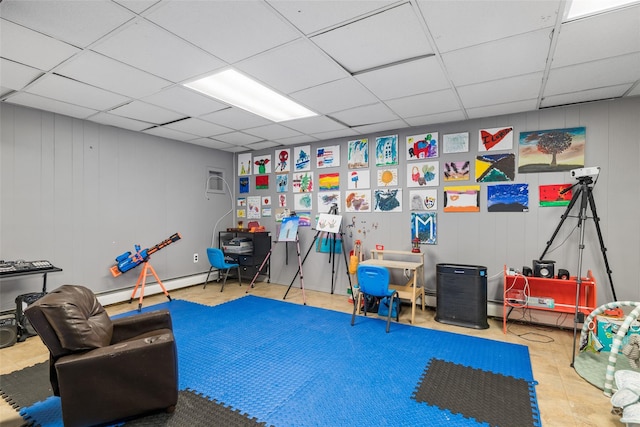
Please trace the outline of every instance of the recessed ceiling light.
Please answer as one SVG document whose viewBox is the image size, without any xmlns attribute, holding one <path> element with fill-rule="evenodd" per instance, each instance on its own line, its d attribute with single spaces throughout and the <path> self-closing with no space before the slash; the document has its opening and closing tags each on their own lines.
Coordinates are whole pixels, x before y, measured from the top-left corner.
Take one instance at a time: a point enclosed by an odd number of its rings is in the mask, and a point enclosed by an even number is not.
<svg viewBox="0 0 640 427">
<path fill-rule="evenodd" d="M 572 0 L 565 19 L 565 22 L 583 17 L 597 14 L 614 9 L 619 8 L 635 3 L 640 3 L 638 0 Z"/>
<path fill-rule="evenodd" d="M 185 84 L 185 86 L 232 105 L 238 107 L 273 121 L 278 122 L 314 116 L 317 114 L 299 104 L 232 69 L 228 69 Z"/>
</svg>

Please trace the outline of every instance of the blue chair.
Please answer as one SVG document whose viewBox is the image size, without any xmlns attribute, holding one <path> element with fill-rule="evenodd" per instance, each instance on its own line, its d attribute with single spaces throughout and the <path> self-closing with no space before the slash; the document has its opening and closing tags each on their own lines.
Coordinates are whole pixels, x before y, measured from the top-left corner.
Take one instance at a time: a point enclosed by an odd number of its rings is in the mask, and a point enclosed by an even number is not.
<svg viewBox="0 0 640 427">
<path fill-rule="evenodd" d="M 399 298 L 398 291 L 389 288 L 390 276 L 389 270 L 383 266 L 359 264 L 356 272 L 360 293 L 354 306 L 351 322 L 352 327 L 354 325 L 356 312 L 361 300 L 368 296 L 381 298 L 388 297 L 390 301 L 389 304 L 390 309 L 388 310 L 387 319 L 386 332 L 389 332 L 390 323 L 392 311 L 391 307 L 394 307 L 394 299 Z M 399 321 L 399 309 L 396 312 L 396 321 Z M 363 312 L 366 317 L 366 304 L 364 304 Z"/>
<path fill-rule="evenodd" d="M 228 275 L 231 268 L 237 268 L 238 272 L 238 279 L 240 287 L 241 285 L 241 276 L 240 265 L 236 263 L 228 263 L 226 262 L 224 254 L 222 250 L 217 248 L 207 248 L 207 255 L 211 266 L 208 273 L 203 289 L 205 289 L 208 282 L 209 277 L 211 273 L 214 268 L 218 270 L 218 271 L 225 270 L 225 274 L 223 283 L 221 289 L 221 293 L 227 280 Z M 218 282 L 220 278 L 220 273 L 218 273 Z"/>
</svg>

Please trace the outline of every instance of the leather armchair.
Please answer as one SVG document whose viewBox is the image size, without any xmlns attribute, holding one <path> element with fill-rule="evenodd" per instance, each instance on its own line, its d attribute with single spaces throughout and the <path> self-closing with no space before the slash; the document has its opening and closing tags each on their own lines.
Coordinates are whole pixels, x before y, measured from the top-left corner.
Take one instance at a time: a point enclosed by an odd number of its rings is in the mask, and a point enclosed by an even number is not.
<svg viewBox="0 0 640 427">
<path fill-rule="evenodd" d="M 50 352 L 50 380 L 54 394 L 61 399 L 64 426 L 68 427 L 96 425 L 128 418 L 157 410 L 174 411 L 178 397 L 177 351 L 172 330 L 172 321 L 168 310 L 160 310 L 111 320 L 92 291 L 83 286 L 63 285 L 35 302 L 25 310 L 25 315 Z"/>
</svg>

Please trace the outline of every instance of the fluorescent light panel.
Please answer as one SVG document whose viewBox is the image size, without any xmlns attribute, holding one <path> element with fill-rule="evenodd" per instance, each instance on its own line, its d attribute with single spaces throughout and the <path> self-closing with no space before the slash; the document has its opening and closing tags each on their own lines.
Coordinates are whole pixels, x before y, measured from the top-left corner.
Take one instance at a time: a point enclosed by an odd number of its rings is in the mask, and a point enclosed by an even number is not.
<svg viewBox="0 0 640 427">
<path fill-rule="evenodd" d="M 634 3 L 638 3 L 638 0 L 572 0 L 565 21 L 568 21 L 583 17 L 600 13 L 614 9 L 623 7 Z"/>
<path fill-rule="evenodd" d="M 278 122 L 314 116 L 317 114 L 238 72 L 232 69 L 228 69 L 183 85 L 185 86 L 232 105 L 273 121 Z"/>
</svg>

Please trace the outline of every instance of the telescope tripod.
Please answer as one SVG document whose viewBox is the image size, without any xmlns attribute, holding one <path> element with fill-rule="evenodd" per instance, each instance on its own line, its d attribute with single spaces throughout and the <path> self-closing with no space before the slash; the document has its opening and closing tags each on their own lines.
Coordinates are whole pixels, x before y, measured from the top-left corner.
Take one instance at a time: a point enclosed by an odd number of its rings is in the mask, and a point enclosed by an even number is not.
<svg viewBox="0 0 640 427">
<path fill-rule="evenodd" d="M 592 186 L 593 182 L 592 177 L 587 177 L 581 177 L 577 183 L 567 189 L 563 190 L 562 195 L 571 189 L 575 189 L 570 202 L 561 218 L 560 222 L 552 235 L 539 259 L 543 260 L 552 243 L 576 202 L 580 200 L 578 219 L 578 227 L 580 231 L 578 259 L 578 267 L 576 277 L 576 296 L 574 317 L 573 324 L 573 349 L 571 366 L 574 367 L 577 332 L 577 326 L 579 322 L 579 306 L 582 281 L 582 268 L 584 245 L 585 228 L 584 224 L 589 217 L 587 215 L 587 206 L 591 211 L 591 217 L 594 221 L 604 262 L 609 280 L 611 290 L 614 302 L 617 298 L 606 253 L 606 249 L 599 224 L 600 218 L 598 217 L 595 203 L 592 192 L 593 188 Z"/>
<path fill-rule="evenodd" d="M 135 297 L 136 294 L 139 288 L 140 290 L 140 294 L 139 298 L 138 311 L 141 311 L 144 294 L 145 285 L 147 276 L 153 275 L 157 282 L 160 286 L 167 298 L 171 301 L 171 297 L 156 273 L 154 269 L 149 262 L 148 257 L 147 260 L 143 261 L 143 267 L 141 271 L 133 291 L 131 295 L 129 303 L 131 303 Z"/>
</svg>

